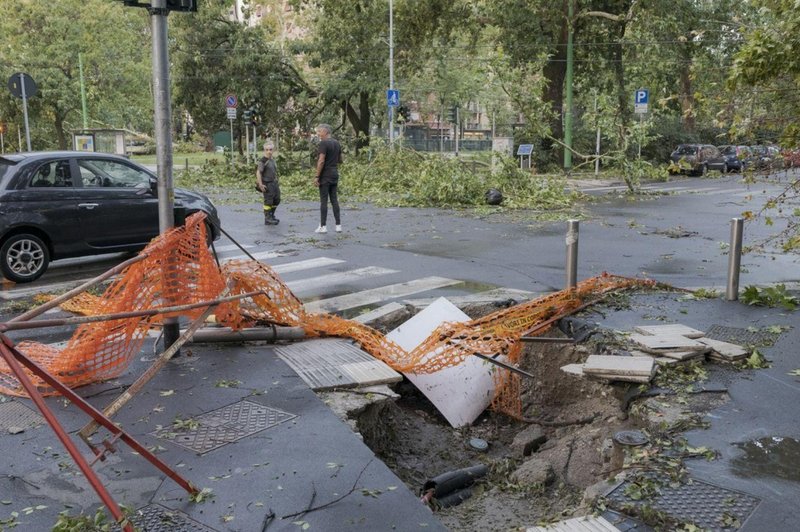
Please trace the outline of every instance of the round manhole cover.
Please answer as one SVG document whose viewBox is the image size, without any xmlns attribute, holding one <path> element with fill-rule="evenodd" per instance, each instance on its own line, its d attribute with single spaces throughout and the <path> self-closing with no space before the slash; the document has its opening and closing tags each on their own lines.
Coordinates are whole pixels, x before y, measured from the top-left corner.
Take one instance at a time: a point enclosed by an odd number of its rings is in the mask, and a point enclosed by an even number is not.
<svg viewBox="0 0 800 532">
<path fill-rule="evenodd" d="M 638 446 L 643 445 L 649 442 L 649 438 L 642 432 L 637 430 L 632 430 L 628 431 L 620 431 L 614 434 L 613 440 L 622 445 L 631 446 Z"/>
</svg>

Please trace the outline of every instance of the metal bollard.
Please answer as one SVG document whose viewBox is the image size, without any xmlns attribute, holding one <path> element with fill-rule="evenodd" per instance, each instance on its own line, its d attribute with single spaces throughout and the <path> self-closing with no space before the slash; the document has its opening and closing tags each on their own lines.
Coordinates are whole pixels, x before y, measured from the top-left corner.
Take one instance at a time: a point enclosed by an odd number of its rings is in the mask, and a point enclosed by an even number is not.
<svg viewBox="0 0 800 532">
<path fill-rule="evenodd" d="M 579 227 L 579 220 L 568 220 L 568 230 L 566 238 L 566 246 L 567 250 L 566 261 L 566 288 L 574 288 L 577 282 L 578 249 Z"/>
<path fill-rule="evenodd" d="M 731 239 L 729 253 L 728 273 L 726 295 L 726 300 L 731 301 L 738 300 L 739 282 L 743 235 L 743 224 L 744 220 L 741 218 L 733 218 L 731 221 Z"/>
<path fill-rule="evenodd" d="M 188 171 L 189 169 L 189 159 L 187 158 L 185 158 L 185 171 Z"/>
</svg>

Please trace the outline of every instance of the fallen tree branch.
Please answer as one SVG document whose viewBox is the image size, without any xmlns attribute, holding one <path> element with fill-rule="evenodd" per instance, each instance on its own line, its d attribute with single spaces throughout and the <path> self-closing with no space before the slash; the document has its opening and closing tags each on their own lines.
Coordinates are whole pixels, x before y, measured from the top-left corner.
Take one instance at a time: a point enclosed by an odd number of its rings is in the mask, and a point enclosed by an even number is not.
<svg viewBox="0 0 800 532">
<path fill-rule="evenodd" d="M 599 414 L 596 413 L 586 417 L 573 420 L 563 421 L 549 421 L 538 418 L 518 417 L 519 420 L 527 423 L 550 427 L 562 427 L 576 425 L 582 425 L 590 423 L 596 419 Z"/>
</svg>

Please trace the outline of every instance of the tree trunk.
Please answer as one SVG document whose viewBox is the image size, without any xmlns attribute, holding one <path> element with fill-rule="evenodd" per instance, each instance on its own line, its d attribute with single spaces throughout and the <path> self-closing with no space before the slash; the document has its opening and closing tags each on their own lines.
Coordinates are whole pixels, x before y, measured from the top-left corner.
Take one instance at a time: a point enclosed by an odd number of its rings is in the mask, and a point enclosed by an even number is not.
<svg viewBox="0 0 800 532">
<path fill-rule="evenodd" d="M 559 33 L 558 45 L 554 54 L 544 67 L 543 74 L 547 82 L 544 89 L 543 98 L 545 102 L 549 103 L 553 113 L 550 126 L 552 136 L 557 139 L 563 138 L 563 117 L 564 85 L 566 74 L 567 43 L 569 27 L 566 15 L 566 3 Z M 552 147 L 552 142 L 545 140 L 542 147 L 549 151 Z M 556 152 L 561 153 L 560 148 Z"/>
<path fill-rule="evenodd" d="M 55 109 L 54 116 L 54 125 L 59 148 L 61 150 L 67 150 L 68 148 L 67 140 L 66 135 L 64 129 L 64 118 L 61 112 L 57 109 Z"/>
<path fill-rule="evenodd" d="M 363 148 L 369 145 L 370 137 L 369 129 L 370 125 L 369 94 L 363 91 L 359 95 L 359 113 L 355 110 L 348 100 L 343 100 L 341 105 L 356 134 L 356 139 L 355 150 L 356 154 Z"/>
<path fill-rule="evenodd" d="M 680 93 L 679 98 L 681 106 L 681 117 L 684 133 L 695 133 L 695 103 L 691 76 L 692 58 L 689 54 L 681 63 L 680 74 Z"/>
</svg>

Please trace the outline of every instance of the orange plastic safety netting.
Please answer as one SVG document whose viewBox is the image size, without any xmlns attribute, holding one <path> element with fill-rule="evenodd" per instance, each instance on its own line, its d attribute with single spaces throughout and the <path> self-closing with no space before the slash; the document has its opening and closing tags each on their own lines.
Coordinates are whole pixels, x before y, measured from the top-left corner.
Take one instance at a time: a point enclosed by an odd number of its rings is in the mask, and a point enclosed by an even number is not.
<svg viewBox="0 0 800 532">
<path fill-rule="evenodd" d="M 430 373 L 458 364 L 476 353 L 488 356 L 502 356 L 507 363 L 518 364 L 522 348 L 520 337 L 527 333 L 540 334 L 547 328 L 536 329 L 556 317 L 565 315 L 594 300 L 602 293 L 652 282 L 604 274 L 581 282 L 576 288 L 555 293 L 464 323 L 441 324 L 421 345 L 408 353 L 376 330 L 360 323 L 329 314 L 306 312 L 301 302 L 270 267 L 257 261 L 229 261 L 219 270 L 205 243 L 205 229 L 202 213 L 189 218 L 184 227 L 177 228 L 156 239 L 142 252 L 148 255 L 143 261 L 130 265 L 100 297 L 82 294 L 61 307 L 83 314 L 107 314 L 208 301 L 218 298 L 227 285 L 229 294 L 240 295 L 256 291 L 262 294 L 220 305 L 216 310 L 217 321 L 235 329 L 261 322 L 302 327 L 309 336 L 327 335 L 351 338 L 370 354 L 400 372 Z M 147 330 L 166 316 L 122 319 L 81 325 L 63 350 L 32 342 L 21 342 L 18 348 L 71 387 L 112 378 L 124 371 L 133 355 L 139 352 Z M 506 370 L 494 371 L 496 384 L 493 408 L 513 414 L 520 413 L 519 376 Z M 23 393 L 8 367 L 0 360 L 0 392 L 18 395 Z M 35 377 L 35 382 L 44 393 L 52 392 Z M 205 309 L 183 313 L 194 318 Z"/>
</svg>

